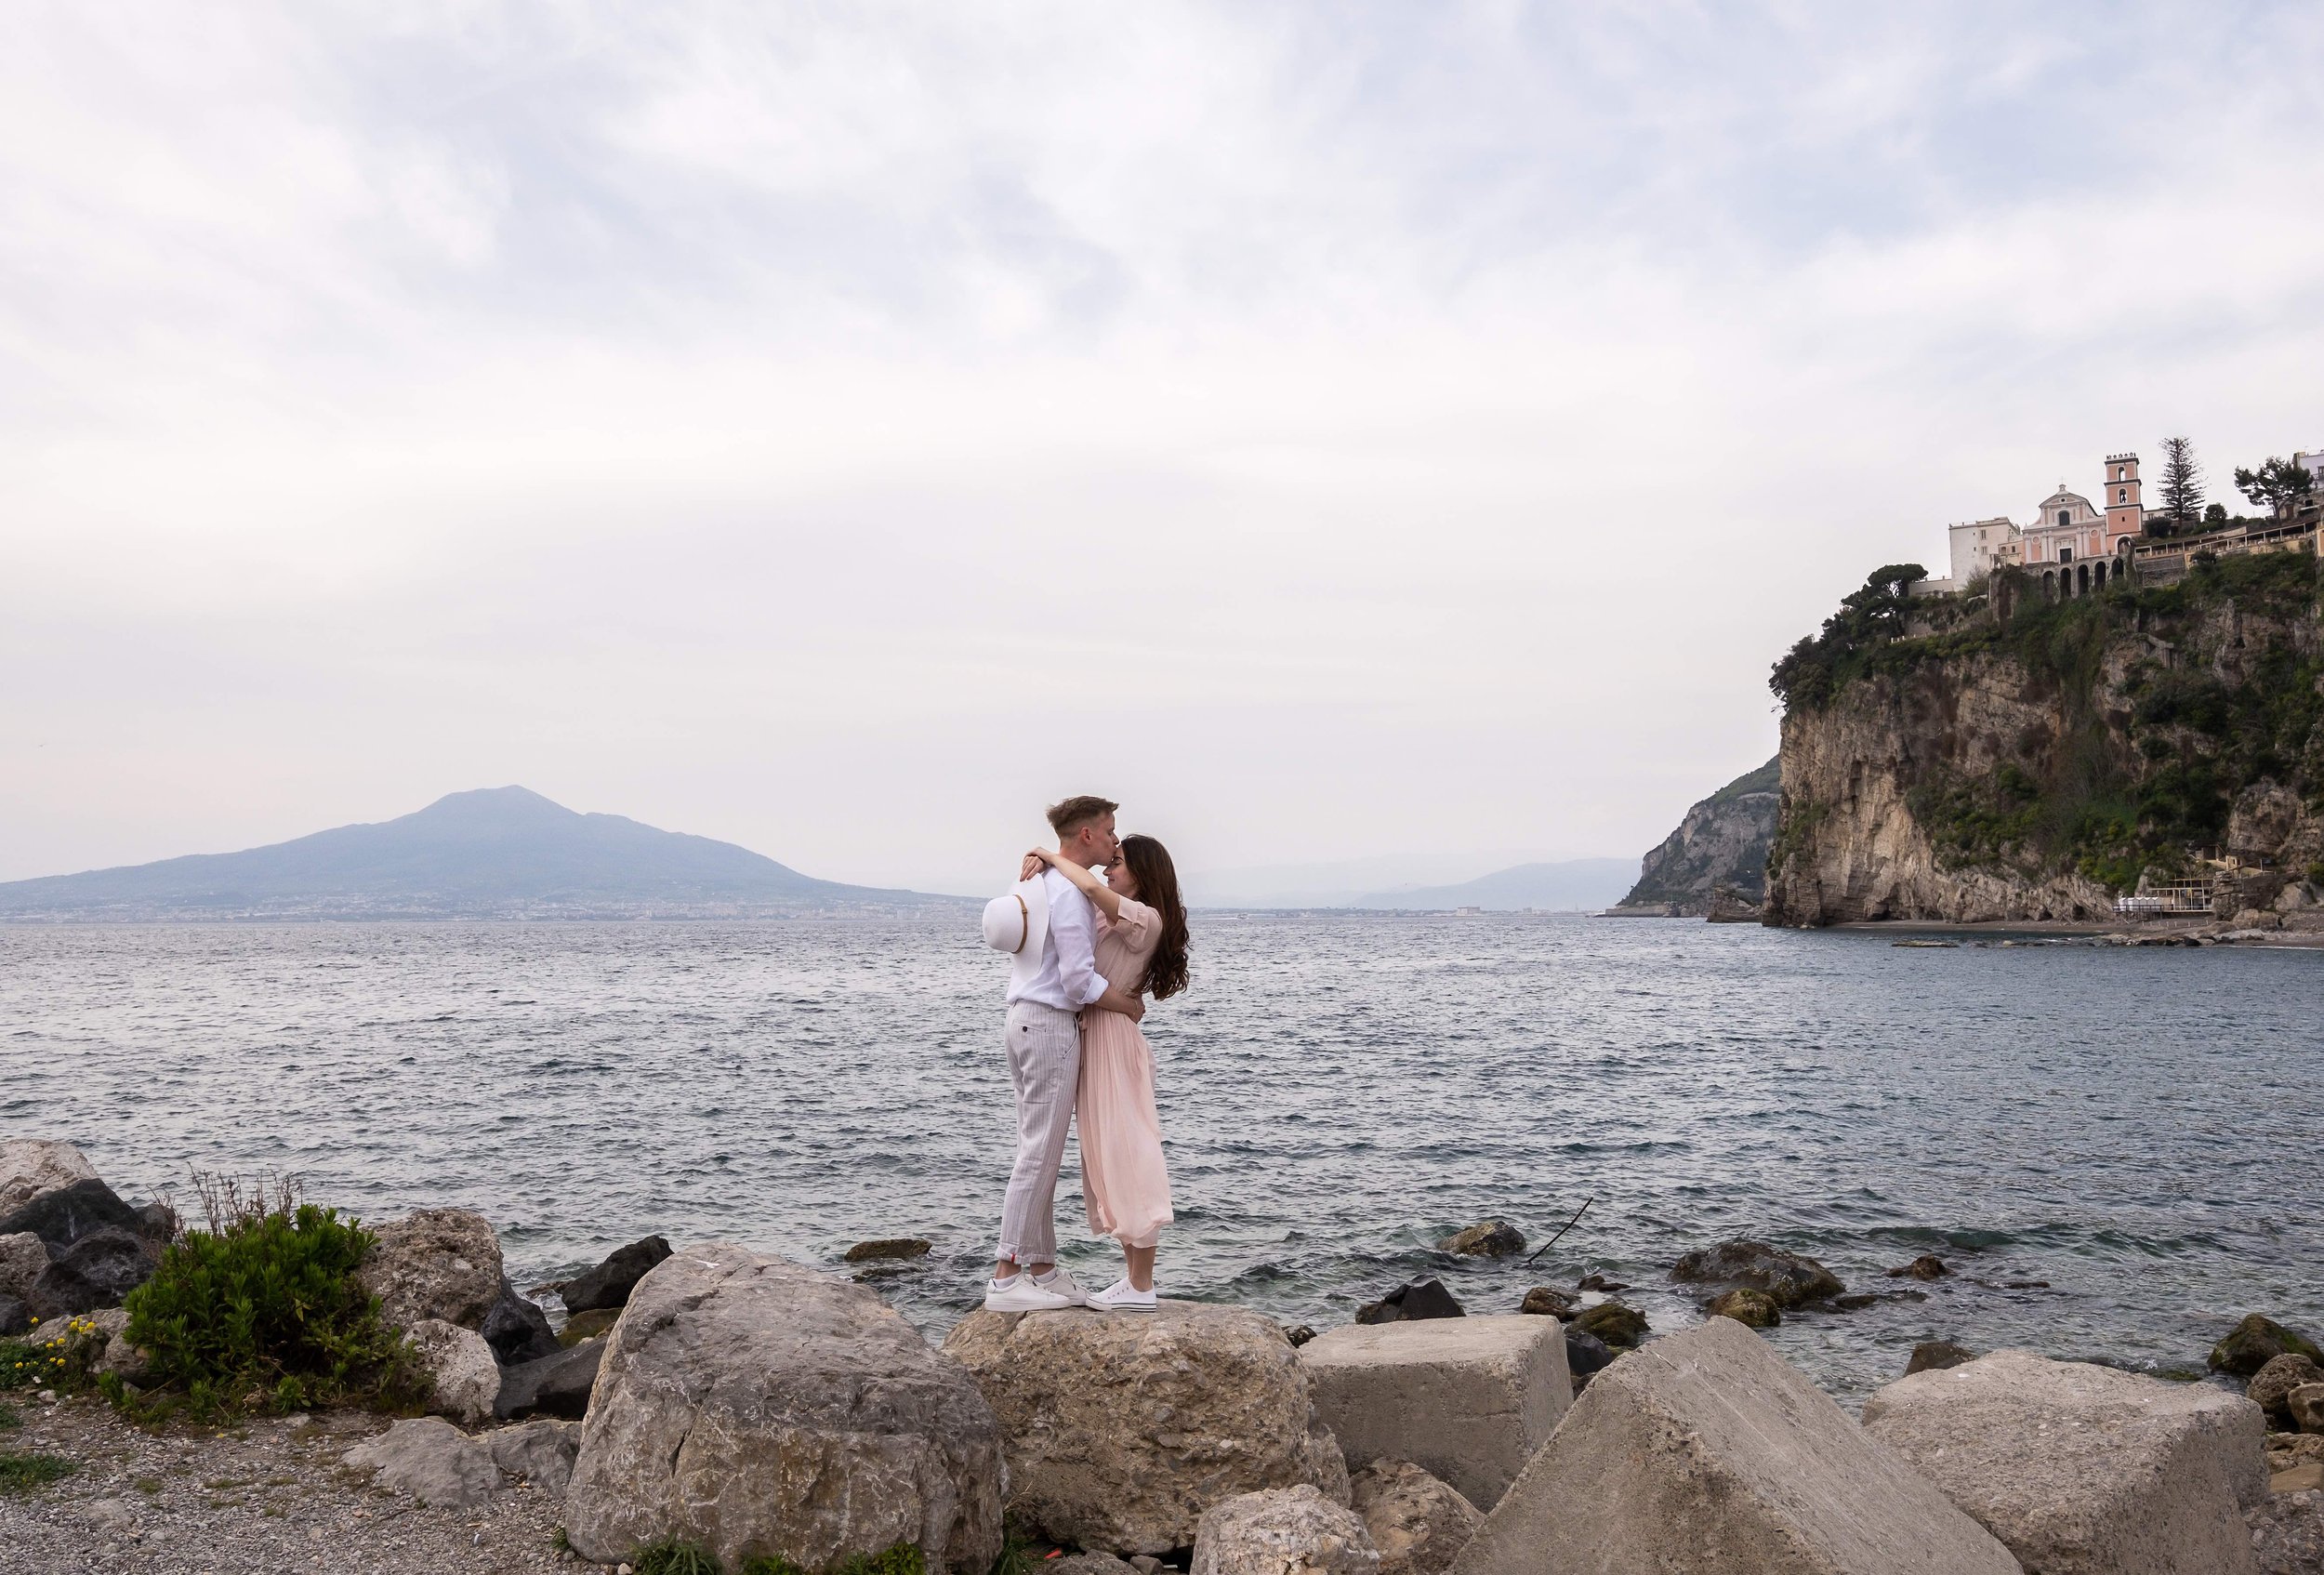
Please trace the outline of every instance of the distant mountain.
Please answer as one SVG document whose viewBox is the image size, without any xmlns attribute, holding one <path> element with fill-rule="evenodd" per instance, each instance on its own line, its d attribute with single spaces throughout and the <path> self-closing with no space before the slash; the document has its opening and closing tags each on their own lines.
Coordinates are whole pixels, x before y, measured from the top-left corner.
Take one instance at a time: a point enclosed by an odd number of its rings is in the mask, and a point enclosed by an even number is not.
<svg viewBox="0 0 2324 1575">
<path fill-rule="evenodd" d="M 1472 907 L 1492 911 L 1524 910 L 1588 911 L 1605 907 L 1618 896 L 1634 874 L 1637 865 L 1629 859 L 1591 858 L 1520 865 L 1454 885 L 1406 888 L 1366 894 L 1351 906 L 1367 908 L 1433 910 Z"/>
<path fill-rule="evenodd" d="M 1668 905 L 1677 915 L 1708 915 L 1715 890 L 1731 887 L 1747 904 L 1757 905 L 1763 900 L 1765 865 L 1776 825 L 1780 781 L 1779 757 L 1740 777 L 1689 808 L 1677 829 L 1642 860 L 1639 880 L 1621 902 L 1626 907 Z"/>
<path fill-rule="evenodd" d="M 706 917 L 838 911 L 959 903 L 963 899 L 821 881 L 735 844 L 658 829 L 620 815 L 575 813 L 520 786 L 449 794 L 416 813 L 382 823 L 351 825 L 241 853 L 188 856 L 80 874 L 0 883 L 0 917 L 75 919 L 283 918 L 560 918 Z"/>
</svg>

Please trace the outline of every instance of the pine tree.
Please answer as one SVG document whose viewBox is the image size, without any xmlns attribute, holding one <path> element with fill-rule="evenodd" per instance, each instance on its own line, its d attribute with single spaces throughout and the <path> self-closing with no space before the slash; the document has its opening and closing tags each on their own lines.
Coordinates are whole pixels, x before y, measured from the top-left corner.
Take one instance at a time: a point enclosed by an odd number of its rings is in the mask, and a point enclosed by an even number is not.
<svg viewBox="0 0 2324 1575">
<path fill-rule="evenodd" d="M 2182 436 L 2161 439 L 2163 464 L 2160 478 L 2160 498 L 2174 535 L 2192 528 L 2203 513 L 2204 496 L 2202 471 L 2190 439 Z"/>
</svg>

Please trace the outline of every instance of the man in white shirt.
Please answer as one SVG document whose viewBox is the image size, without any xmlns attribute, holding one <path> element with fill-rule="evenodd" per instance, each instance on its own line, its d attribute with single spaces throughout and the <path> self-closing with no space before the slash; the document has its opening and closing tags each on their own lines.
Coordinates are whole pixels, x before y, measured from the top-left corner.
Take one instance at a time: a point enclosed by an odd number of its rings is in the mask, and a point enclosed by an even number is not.
<svg viewBox="0 0 2324 1575">
<path fill-rule="evenodd" d="M 1081 1061 L 1080 1012 L 1106 992 L 1094 960 L 1096 916 L 1088 897 L 1053 868 L 1041 874 L 1049 918 L 1038 966 L 1021 977 L 1013 973 L 1008 993 L 1007 1040 L 1018 1113 L 1019 1141 L 1007 1192 L 996 1265 L 984 1305 L 997 1312 L 1050 1310 L 1085 1304 L 1085 1294 L 1055 1263 L 1054 1198 L 1065 1141 L 1074 1112 Z M 1087 868 L 1113 863 L 1118 853 L 1114 802 L 1085 794 L 1068 799 L 1047 811 L 1062 854 Z"/>
</svg>

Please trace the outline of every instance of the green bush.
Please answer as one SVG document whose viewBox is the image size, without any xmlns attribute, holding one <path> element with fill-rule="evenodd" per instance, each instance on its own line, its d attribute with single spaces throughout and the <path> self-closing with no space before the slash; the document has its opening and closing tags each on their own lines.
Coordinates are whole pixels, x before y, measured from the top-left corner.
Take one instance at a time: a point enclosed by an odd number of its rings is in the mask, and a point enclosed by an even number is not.
<svg viewBox="0 0 2324 1575">
<path fill-rule="evenodd" d="M 151 1353 L 154 1391 L 204 1415 L 231 1407 L 288 1411 L 326 1404 L 354 1404 L 390 1410 L 411 1410 L 426 1397 L 426 1380 L 409 1345 L 380 1320 L 377 1301 L 356 1281 L 355 1271 L 376 1240 L 355 1222 L 313 1204 L 245 1214 L 215 1231 L 193 1230 L 166 1250 L 152 1277 L 126 1298 L 128 1339 Z M 125 1408 L 133 1397 L 116 1382 L 106 1392 Z"/>
</svg>

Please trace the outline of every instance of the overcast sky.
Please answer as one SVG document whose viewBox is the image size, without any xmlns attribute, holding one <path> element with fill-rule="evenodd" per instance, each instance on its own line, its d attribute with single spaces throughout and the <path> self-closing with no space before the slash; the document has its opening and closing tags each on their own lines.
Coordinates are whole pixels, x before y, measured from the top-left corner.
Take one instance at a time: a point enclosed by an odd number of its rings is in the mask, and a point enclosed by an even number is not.
<svg viewBox="0 0 2324 1575">
<path fill-rule="evenodd" d="M 1941 561 L 1947 522 L 2032 509 L 2059 480 L 2090 492 L 2104 454 L 2188 432 L 2214 472 L 2324 442 L 2324 209 L 2317 192 L 2324 43 L 2312 6 L 1515 5 L 327 6 L 12 5 L 0 17 L 0 880 L 237 847 L 407 812 L 451 789 L 521 782 L 565 803 L 733 840 L 825 878 L 975 891 L 1063 792 L 1106 791 L 1194 869 L 1441 850 L 1471 875 L 1498 854 L 1636 854 L 1690 802 L 1775 750 L 1767 665 L 1879 563 Z"/>
</svg>

